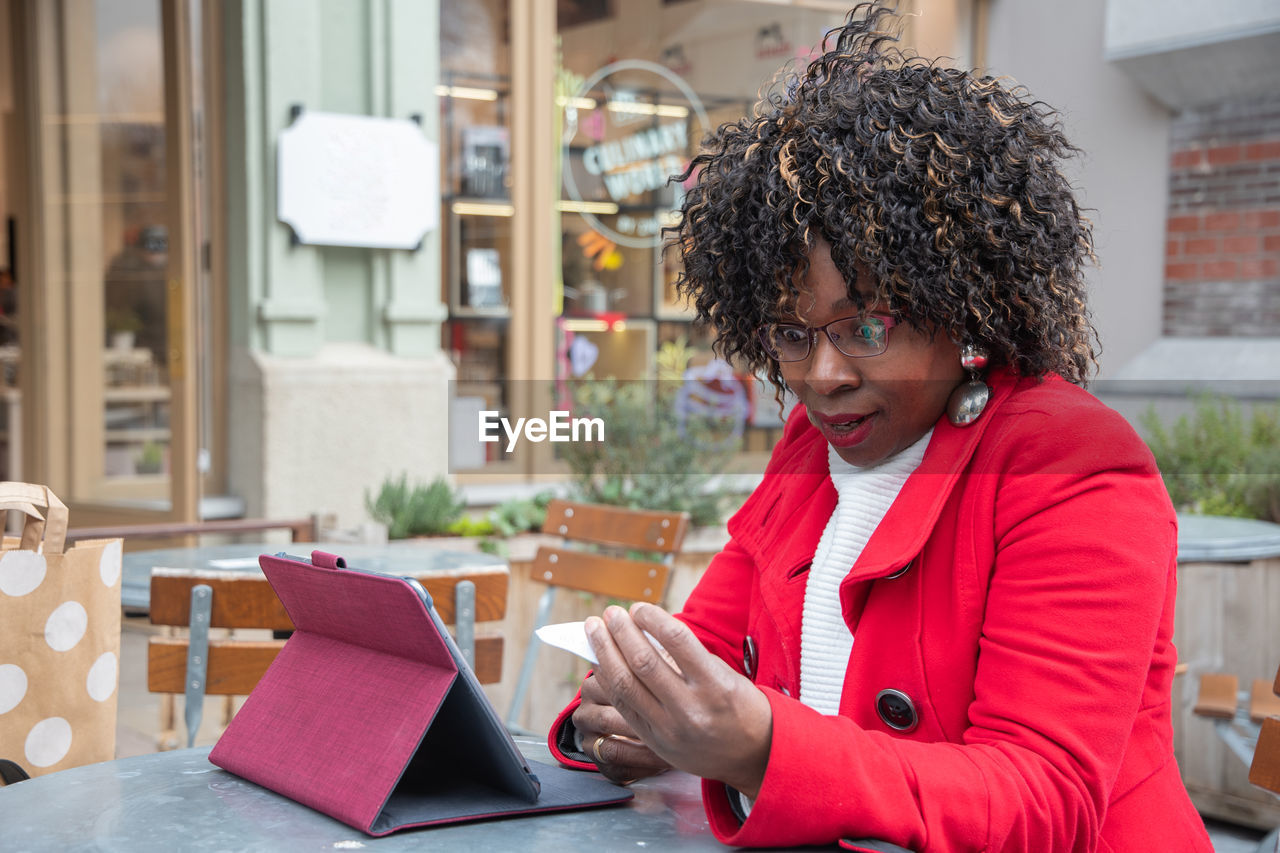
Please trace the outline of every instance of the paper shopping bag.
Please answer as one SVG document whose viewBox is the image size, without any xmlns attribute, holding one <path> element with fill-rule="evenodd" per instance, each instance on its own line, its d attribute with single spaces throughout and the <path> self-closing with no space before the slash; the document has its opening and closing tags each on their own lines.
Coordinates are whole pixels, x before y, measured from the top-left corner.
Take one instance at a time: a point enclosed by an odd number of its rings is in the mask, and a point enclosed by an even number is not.
<svg viewBox="0 0 1280 853">
<path fill-rule="evenodd" d="M 114 758 L 120 642 L 122 543 L 120 539 L 84 541 L 64 550 L 68 508 L 45 486 L 3 481 L 0 485 L 0 509 L 21 511 L 27 516 L 21 538 L 6 537 L 0 550 L 0 758 L 14 761 L 32 776 Z"/>
</svg>

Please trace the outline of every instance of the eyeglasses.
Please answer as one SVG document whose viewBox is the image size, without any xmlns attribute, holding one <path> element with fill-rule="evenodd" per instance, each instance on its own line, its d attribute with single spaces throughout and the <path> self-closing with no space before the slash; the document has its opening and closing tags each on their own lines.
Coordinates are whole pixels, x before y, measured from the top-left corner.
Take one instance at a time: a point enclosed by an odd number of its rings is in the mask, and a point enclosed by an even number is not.
<svg viewBox="0 0 1280 853">
<path fill-rule="evenodd" d="M 847 356 L 856 358 L 875 356 L 883 353 L 887 346 L 887 332 L 899 322 L 886 314 L 871 314 L 836 319 L 820 327 L 810 327 L 799 324 L 774 324 L 762 326 L 757 333 L 767 353 L 779 362 L 792 362 L 806 359 L 817 342 L 818 333 L 823 332 L 839 352 Z"/>
</svg>

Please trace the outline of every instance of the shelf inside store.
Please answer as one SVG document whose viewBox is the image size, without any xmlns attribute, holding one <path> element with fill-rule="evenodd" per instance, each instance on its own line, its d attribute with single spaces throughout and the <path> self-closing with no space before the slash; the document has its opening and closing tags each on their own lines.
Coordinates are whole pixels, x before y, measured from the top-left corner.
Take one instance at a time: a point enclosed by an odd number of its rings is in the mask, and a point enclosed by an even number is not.
<svg viewBox="0 0 1280 853">
<path fill-rule="evenodd" d="M 125 403 L 162 402 L 170 399 L 170 392 L 167 387 L 159 385 L 148 385 L 144 386 L 119 386 L 104 388 L 103 396 L 105 403 Z"/>
<path fill-rule="evenodd" d="M 119 429 L 107 429 L 104 433 L 106 443 L 127 444 L 132 444 L 150 442 L 168 442 L 171 433 L 168 427 L 147 427 L 145 428 Z"/>
</svg>

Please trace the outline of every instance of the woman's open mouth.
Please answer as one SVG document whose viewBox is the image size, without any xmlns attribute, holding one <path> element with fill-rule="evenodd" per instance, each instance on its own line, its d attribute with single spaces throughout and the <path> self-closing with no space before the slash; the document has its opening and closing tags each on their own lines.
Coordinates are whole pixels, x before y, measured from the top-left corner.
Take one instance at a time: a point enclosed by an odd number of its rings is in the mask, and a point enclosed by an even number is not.
<svg viewBox="0 0 1280 853">
<path fill-rule="evenodd" d="M 830 445 L 838 448 L 855 446 L 865 440 L 871 431 L 876 412 L 863 415 L 836 415 L 830 416 L 818 415 L 816 424 Z"/>
</svg>

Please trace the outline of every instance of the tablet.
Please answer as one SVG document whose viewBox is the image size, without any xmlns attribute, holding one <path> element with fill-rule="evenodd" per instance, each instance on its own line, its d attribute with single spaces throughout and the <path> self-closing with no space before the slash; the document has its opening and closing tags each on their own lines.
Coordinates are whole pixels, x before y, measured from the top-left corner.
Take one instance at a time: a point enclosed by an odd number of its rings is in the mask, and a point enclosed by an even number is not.
<svg viewBox="0 0 1280 853">
<path fill-rule="evenodd" d="M 314 550 L 310 559 L 282 554 L 260 557 L 260 566 L 295 624 L 295 631 L 212 750 L 210 760 L 218 766 L 375 836 L 406 828 L 623 803 L 633 794 L 593 774 L 525 760 L 439 617 L 426 590 L 416 580 L 361 571 L 334 555 Z"/>
</svg>

